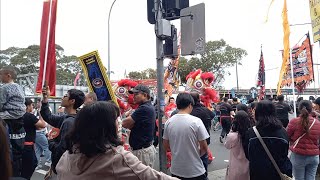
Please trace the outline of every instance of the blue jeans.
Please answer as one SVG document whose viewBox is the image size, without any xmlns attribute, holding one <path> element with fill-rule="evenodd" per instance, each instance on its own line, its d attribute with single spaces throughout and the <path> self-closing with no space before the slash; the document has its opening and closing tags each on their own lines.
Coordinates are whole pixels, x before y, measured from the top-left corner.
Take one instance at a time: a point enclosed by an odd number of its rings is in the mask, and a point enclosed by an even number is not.
<svg viewBox="0 0 320 180">
<path fill-rule="evenodd" d="M 36 156 L 38 161 L 38 164 L 40 164 L 40 157 L 42 153 L 44 153 L 44 157 L 47 162 L 51 162 L 51 151 L 49 150 L 49 146 L 47 138 L 45 134 L 45 131 L 38 131 L 40 132 L 36 132 L 35 147 Z"/>
<path fill-rule="evenodd" d="M 293 175 L 295 179 L 296 180 L 314 180 L 316 175 L 317 167 L 319 163 L 319 155 L 311 156 L 304 155 L 300 155 L 295 153 L 292 153 L 290 158 L 293 168 Z"/>
<path fill-rule="evenodd" d="M 208 153 L 207 153 L 205 154 L 204 155 L 200 157 L 203 163 L 205 170 L 206 170 L 205 175 L 207 178 L 208 172 L 207 173 L 209 161 L 208 158 Z"/>
</svg>

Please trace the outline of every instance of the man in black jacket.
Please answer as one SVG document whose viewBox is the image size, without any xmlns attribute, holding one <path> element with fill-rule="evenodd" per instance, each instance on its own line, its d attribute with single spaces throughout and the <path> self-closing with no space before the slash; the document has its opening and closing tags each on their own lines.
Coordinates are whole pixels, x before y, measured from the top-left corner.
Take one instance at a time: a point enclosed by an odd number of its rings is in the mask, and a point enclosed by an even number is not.
<svg viewBox="0 0 320 180">
<path fill-rule="evenodd" d="M 189 114 L 201 119 L 209 135 L 210 135 L 210 130 L 212 122 L 213 117 L 214 119 L 214 114 L 210 110 L 200 103 L 200 95 L 196 92 L 192 92 L 191 95 L 194 100 L 195 104 L 194 105 L 191 113 Z M 207 153 L 201 157 L 201 159 L 203 162 L 204 166 L 206 170 L 206 174 L 207 176 L 208 158 L 208 153 Z M 208 146 L 210 143 L 210 137 L 207 139 L 206 139 Z"/>
<path fill-rule="evenodd" d="M 81 91 L 76 89 L 72 89 L 68 91 L 66 95 L 63 96 L 61 104 L 62 107 L 65 107 L 66 114 L 61 116 L 57 115 L 52 115 L 50 109 L 49 110 L 48 95 L 50 94 L 49 87 L 43 88 L 43 97 L 41 109 L 40 113 L 42 117 L 47 123 L 56 128 L 60 129 L 58 137 L 55 138 L 49 141 L 49 148 L 52 152 L 51 156 L 52 162 L 51 169 L 56 175 L 55 167 L 63 153 L 66 151 L 66 145 L 65 136 L 70 130 L 73 125 L 75 117 L 77 110 L 83 103 L 85 98 L 85 94 Z"/>
</svg>

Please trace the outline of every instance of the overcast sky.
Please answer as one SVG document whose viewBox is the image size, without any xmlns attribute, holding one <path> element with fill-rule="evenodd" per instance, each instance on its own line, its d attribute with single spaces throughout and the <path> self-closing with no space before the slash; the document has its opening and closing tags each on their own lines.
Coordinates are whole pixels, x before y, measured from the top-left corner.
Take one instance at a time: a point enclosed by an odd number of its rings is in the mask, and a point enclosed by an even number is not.
<svg viewBox="0 0 320 180">
<path fill-rule="evenodd" d="M 190 6 L 204 2 L 206 6 L 206 40 L 211 41 L 223 39 L 232 46 L 244 49 L 249 53 L 242 61 L 243 65 L 238 67 L 240 88 L 249 88 L 255 86 L 260 54 L 260 47 L 262 43 L 266 69 L 266 88 L 276 88 L 282 60 L 280 51 L 283 47 L 283 34 L 281 13 L 284 0 L 276 0 L 271 8 L 268 23 L 264 24 L 270 0 L 190 0 Z M 115 72 L 110 79 L 122 79 L 125 71 L 129 72 L 149 68 L 156 68 L 156 56 L 154 28 L 147 20 L 147 0 L 117 0 L 112 11 L 110 24 L 111 42 L 111 71 Z M 65 50 L 65 54 L 80 56 L 97 49 L 104 64 L 107 68 L 107 22 L 109 9 L 113 0 L 59 0 L 58 5 L 56 29 L 56 43 L 62 46 Z M 1 38 L 0 49 L 2 50 L 12 46 L 21 47 L 26 47 L 33 44 L 39 44 L 40 38 L 40 28 L 43 0 L 1 0 Z M 288 15 L 290 24 L 305 23 L 310 23 L 309 5 L 307 0 L 288 0 Z M 290 43 L 292 47 L 304 34 L 311 30 L 311 25 L 291 27 Z M 228 89 L 236 87 L 236 77 L 235 68 L 230 68 L 231 75 L 227 77 L 223 85 Z M 315 44 L 314 49 L 314 63 L 318 62 L 319 52 L 319 44 Z M 318 81 L 318 73 L 316 69 L 316 81 Z M 167 66 L 168 61 L 164 61 Z"/>
</svg>

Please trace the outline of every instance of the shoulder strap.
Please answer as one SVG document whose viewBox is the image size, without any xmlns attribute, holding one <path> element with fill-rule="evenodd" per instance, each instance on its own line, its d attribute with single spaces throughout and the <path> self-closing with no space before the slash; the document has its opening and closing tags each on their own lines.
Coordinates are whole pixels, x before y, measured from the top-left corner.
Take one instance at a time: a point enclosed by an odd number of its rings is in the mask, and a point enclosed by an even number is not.
<svg viewBox="0 0 320 180">
<path fill-rule="evenodd" d="M 283 176 L 279 168 L 271 154 L 263 140 L 260 135 L 255 125 L 253 128 L 253 129 L 255 133 L 258 138 L 264 149 L 271 161 L 273 165 L 282 179 Z"/>
<path fill-rule="evenodd" d="M 293 149 L 296 147 L 300 140 L 300 139 L 306 135 L 306 133 L 303 134 L 294 142 Z M 311 129 L 314 124 L 316 120 L 314 117 L 314 120 L 312 124 L 310 125 L 309 130 Z"/>
</svg>

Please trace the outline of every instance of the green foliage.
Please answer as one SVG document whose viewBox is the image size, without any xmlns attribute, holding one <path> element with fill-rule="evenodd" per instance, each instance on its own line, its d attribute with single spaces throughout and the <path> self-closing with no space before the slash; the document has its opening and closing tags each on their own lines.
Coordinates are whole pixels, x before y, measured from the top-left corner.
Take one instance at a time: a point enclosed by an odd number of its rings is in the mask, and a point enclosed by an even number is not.
<svg viewBox="0 0 320 180">
<path fill-rule="evenodd" d="M 40 58 L 40 45 L 31 45 L 26 48 L 11 47 L 5 50 L 0 50 L 0 68 L 8 65 L 16 67 L 19 74 L 38 73 L 40 64 L 39 60 Z M 56 76 L 57 84 L 62 85 L 73 85 L 73 80 L 79 71 L 82 75 L 81 79 L 85 79 L 82 73 L 82 70 L 79 61 L 77 57 L 73 55 L 69 56 L 64 55 L 64 49 L 60 45 L 56 45 L 56 59 L 57 67 Z M 82 80 L 81 85 L 86 85 L 84 80 L 83 82 Z"/>
<path fill-rule="evenodd" d="M 219 86 L 223 81 L 226 74 L 230 74 L 226 69 L 235 65 L 235 63 L 241 64 L 242 58 L 246 56 L 247 52 L 240 48 L 236 48 L 232 47 L 226 43 L 223 39 L 216 41 L 210 41 L 206 43 L 206 51 L 198 57 L 193 57 L 189 60 L 182 57 L 179 62 L 178 72 L 181 77 L 182 84 L 186 82 L 185 78 L 192 70 L 200 69 L 204 72 L 213 72 L 216 79 L 214 85 Z"/>
<path fill-rule="evenodd" d="M 129 72 L 128 77 L 131 79 L 141 80 L 142 79 L 156 79 L 157 75 L 156 70 L 151 68 L 148 68 L 148 69 L 141 71 L 135 71 Z"/>
</svg>

